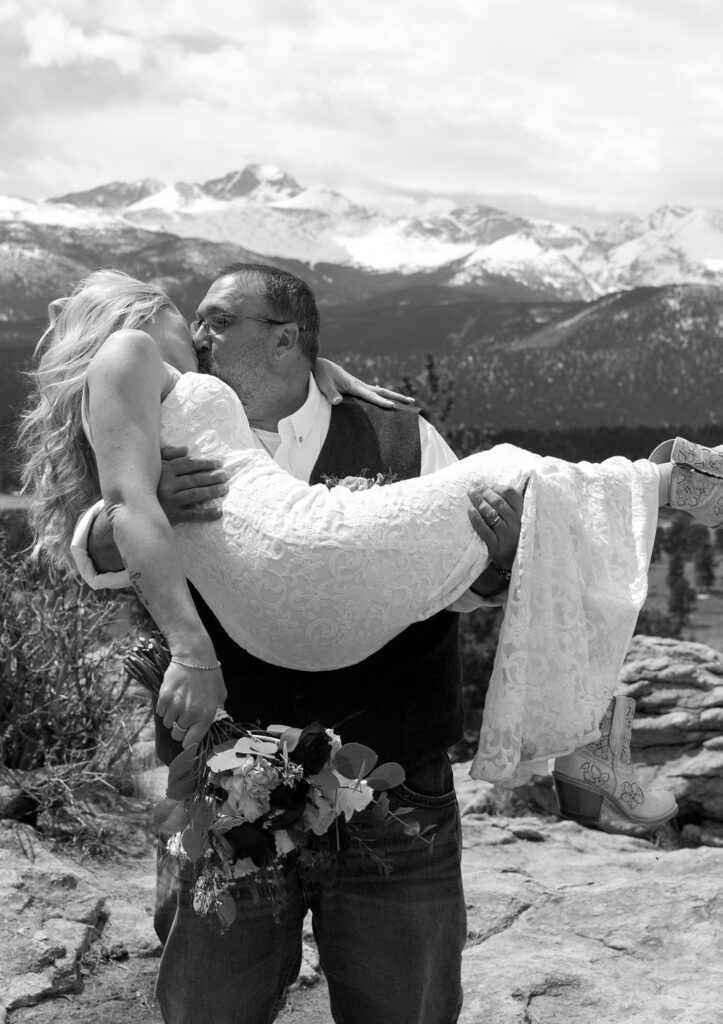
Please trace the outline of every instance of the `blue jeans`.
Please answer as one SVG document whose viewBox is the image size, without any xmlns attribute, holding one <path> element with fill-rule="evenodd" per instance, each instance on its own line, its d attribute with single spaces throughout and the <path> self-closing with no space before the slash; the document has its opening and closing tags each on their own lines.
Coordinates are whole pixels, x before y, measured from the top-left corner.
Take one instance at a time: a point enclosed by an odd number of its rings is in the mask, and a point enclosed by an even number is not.
<svg viewBox="0 0 723 1024">
<path fill-rule="evenodd" d="M 456 1024 L 462 1006 L 461 956 L 466 936 L 466 918 L 460 866 L 460 824 L 451 771 L 446 757 L 437 758 L 413 772 L 405 784 L 390 793 L 391 809 L 410 806 L 414 811 L 403 819 L 434 827 L 435 836 L 431 846 L 394 828 L 377 831 L 366 812 L 358 816 L 356 833 L 393 869 L 383 875 L 371 858 L 353 847 L 343 855 L 338 871 L 320 883 L 308 883 L 295 868 L 286 876 L 286 900 L 280 923 L 274 921 L 268 904 L 245 900 L 232 927 L 225 934 L 193 911 L 187 884 L 174 861 L 166 859 L 160 865 L 156 926 L 164 945 L 156 991 L 166 1024 L 198 1024 L 206 1020 L 219 1024 L 271 1024 L 282 1005 L 287 989 L 300 970 L 302 922 L 309 908 L 322 967 L 328 983 L 331 1011 L 336 1024 Z"/>
</svg>

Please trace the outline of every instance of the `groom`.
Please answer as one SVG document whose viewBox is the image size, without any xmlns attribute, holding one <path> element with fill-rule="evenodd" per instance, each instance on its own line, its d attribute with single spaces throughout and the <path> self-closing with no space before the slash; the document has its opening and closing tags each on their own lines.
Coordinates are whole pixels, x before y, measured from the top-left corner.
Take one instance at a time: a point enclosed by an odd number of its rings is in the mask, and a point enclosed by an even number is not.
<svg viewBox="0 0 723 1024">
<path fill-rule="evenodd" d="M 457 614 L 448 610 L 411 627 L 366 661 L 339 671 L 312 673 L 281 669 L 259 661 L 233 643 L 198 596 L 194 596 L 223 668 L 228 694 L 226 708 L 235 720 L 303 726 L 317 719 L 329 727 L 343 721 L 342 738 L 369 744 L 382 760 L 399 760 L 407 772 L 405 783 L 391 794 L 391 807 L 413 808 L 406 818 L 434 831 L 433 844 L 367 823 L 361 836 L 377 857 L 347 852 L 333 878 L 313 883 L 291 870 L 286 878 L 286 900 L 281 922 L 276 924 L 267 905 L 243 906 L 231 930 L 219 936 L 190 907 L 187 879 L 165 864 L 159 879 L 157 929 L 165 944 L 156 991 L 167 1023 L 176 1024 L 212 1020 L 219 1024 L 265 1024 L 274 1018 L 300 966 L 302 919 L 309 908 L 335 1020 L 350 1024 L 454 1024 L 461 1009 L 461 954 L 467 934 L 461 879 L 459 817 L 446 750 L 461 736 L 462 717 Z M 200 364 L 230 384 L 242 400 L 259 445 L 291 473 L 312 483 L 353 474 L 405 478 L 438 470 L 456 459 L 439 434 L 412 410 L 399 408 L 389 411 L 353 399 L 330 405 L 309 375 L 317 355 L 319 318 L 312 291 L 297 277 L 264 264 L 234 264 L 221 272 L 200 304 L 192 329 Z M 522 501 L 518 492 L 484 489 L 473 496 L 472 520 L 498 566 L 488 567 L 456 609 L 465 611 L 504 594 L 504 572 L 512 563 L 518 538 Z M 165 507 L 172 521 L 211 514 L 187 508 L 191 482 L 195 502 L 218 493 L 219 478 L 210 468 L 179 457 L 165 466 Z M 94 518 L 87 550 L 100 571 L 119 567 L 106 520 Z M 95 585 L 124 582 L 121 573 L 113 580 L 96 576 Z M 378 872 L 378 857 L 392 867 L 388 874 Z"/>
</svg>

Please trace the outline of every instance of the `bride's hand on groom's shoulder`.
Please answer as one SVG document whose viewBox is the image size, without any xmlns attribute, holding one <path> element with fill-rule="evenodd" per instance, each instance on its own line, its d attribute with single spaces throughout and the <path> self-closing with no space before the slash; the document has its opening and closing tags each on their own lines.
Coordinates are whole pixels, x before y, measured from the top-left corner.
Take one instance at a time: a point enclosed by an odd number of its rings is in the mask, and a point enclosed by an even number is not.
<svg viewBox="0 0 723 1024">
<path fill-rule="evenodd" d="M 368 385 L 334 362 L 318 356 L 313 369 L 314 378 L 319 389 L 331 404 L 337 404 L 342 401 L 343 395 L 347 394 L 387 409 L 395 408 L 399 404 L 414 406 L 415 401 L 414 397 L 400 393 L 379 385 Z"/>
</svg>

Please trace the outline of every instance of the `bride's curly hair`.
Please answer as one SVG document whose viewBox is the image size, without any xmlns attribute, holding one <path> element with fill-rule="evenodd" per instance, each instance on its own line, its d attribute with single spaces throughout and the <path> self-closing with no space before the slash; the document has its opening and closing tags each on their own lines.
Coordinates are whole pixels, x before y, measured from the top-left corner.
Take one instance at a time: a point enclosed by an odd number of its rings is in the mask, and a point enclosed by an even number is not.
<svg viewBox="0 0 723 1024">
<path fill-rule="evenodd" d="M 59 298 L 48 306 L 49 324 L 36 346 L 34 355 L 39 361 L 36 369 L 28 374 L 31 380 L 31 394 L 22 418 L 17 441 L 23 459 L 22 480 L 23 490 L 33 498 L 29 517 L 34 539 L 32 554 L 37 559 L 42 552 L 59 567 L 72 567 L 70 545 L 77 517 L 101 496 L 94 456 L 82 426 L 81 410 L 86 371 L 93 357 L 109 336 L 118 330 L 140 328 L 171 302 L 156 286 L 140 281 L 120 271 L 108 269 L 95 272 L 80 283 L 69 297 Z"/>
</svg>

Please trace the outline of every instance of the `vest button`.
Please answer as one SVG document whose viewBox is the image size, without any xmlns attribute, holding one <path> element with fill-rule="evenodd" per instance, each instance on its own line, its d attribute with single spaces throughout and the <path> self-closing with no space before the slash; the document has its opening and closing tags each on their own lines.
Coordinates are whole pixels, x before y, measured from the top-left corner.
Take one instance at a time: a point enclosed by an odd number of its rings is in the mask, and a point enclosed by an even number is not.
<svg viewBox="0 0 723 1024">
<path fill-rule="evenodd" d="M 295 699 L 300 701 L 304 699 L 306 694 L 302 691 L 296 691 L 295 695 Z"/>
</svg>

